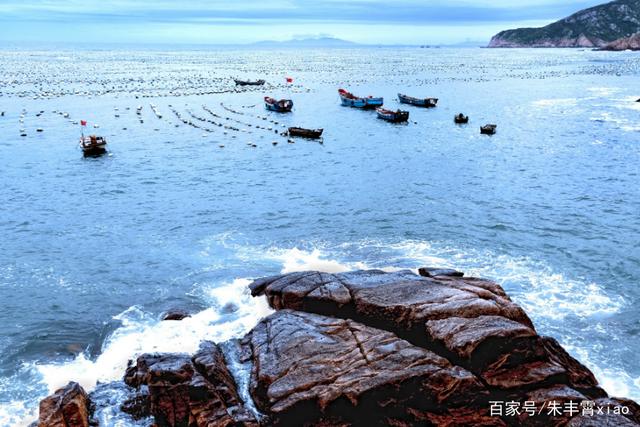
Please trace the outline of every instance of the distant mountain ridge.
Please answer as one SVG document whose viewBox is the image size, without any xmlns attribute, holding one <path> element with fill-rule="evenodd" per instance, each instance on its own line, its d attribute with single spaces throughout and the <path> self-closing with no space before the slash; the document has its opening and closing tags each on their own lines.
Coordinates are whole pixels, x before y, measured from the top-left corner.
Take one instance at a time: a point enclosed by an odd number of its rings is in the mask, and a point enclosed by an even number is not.
<svg viewBox="0 0 640 427">
<path fill-rule="evenodd" d="M 293 39 L 285 41 L 263 41 L 252 44 L 254 46 L 279 47 L 344 47 L 357 46 L 357 43 L 337 38 L 329 37 L 318 37 L 316 38 L 305 38 Z"/>
<path fill-rule="evenodd" d="M 568 17 L 541 28 L 523 28 L 503 31 L 495 35 L 489 43 L 489 47 L 602 47 L 616 40 L 630 36 L 640 31 L 640 0 L 617 0 L 608 3 L 582 10 Z"/>
</svg>

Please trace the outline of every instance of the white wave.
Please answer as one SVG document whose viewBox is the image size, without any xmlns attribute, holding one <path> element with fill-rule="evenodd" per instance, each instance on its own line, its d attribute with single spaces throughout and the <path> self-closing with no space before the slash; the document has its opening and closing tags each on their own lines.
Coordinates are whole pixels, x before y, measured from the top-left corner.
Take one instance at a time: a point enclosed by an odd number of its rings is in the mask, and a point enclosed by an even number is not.
<svg viewBox="0 0 640 427">
<path fill-rule="evenodd" d="M 94 361 L 82 353 L 70 361 L 46 364 L 34 364 L 32 368 L 37 371 L 50 394 L 70 381 L 77 381 L 89 392 L 93 390 L 99 382 L 109 382 L 122 379 L 129 360 L 145 353 L 158 352 L 171 352 L 194 353 L 204 339 L 219 342 L 241 336 L 247 332 L 263 317 L 272 312 L 264 298 L 252 298 L 248 289 L 249 279 L 236 279 L 229 283 L 207 288 L 203 291 L 210 296 L 213 306 L 180 321 L 162 321 L 134 306 L 113 318 L 122 323 L 108 338 L 103 345 L 101 353 Z M 15 401 L 8 405 L 0 406 L 0 425 L 28 426 L 35 419 L 37 410 L 33 408 L 33 403 Z"/>
<path fill-rule="evenodd" d="M 557 99 L 544 99 L 533 101 L 532 104 L 534 107 L 543 108 L 553 107 L 557 106 L 564 107 L 574 106 L 578 103 L 576 98 L 559 98 Z"/>
<path fill-rule="evenodd" d="M 28 427 L 33 421 L 37 420 L 37 407 L 34 405 L 30 405 L 30 402 L 22 401 L 11 401 L 13 402 L 5 403 L 0 405 L 0 425 L 4 426 L 21 427 Z"/>
<path fill-rule="evenodd" d="M 591 370 L 600 384 L 601 387 L 606 390 L 608 394 L 614 397 L 622 397 L 629 398 L 636 401 L 640 401 L 640 377 L 634 378 L 623 370 L 615 366 L 609 366 L 605 363 L 597 363 L 592 360 L 592 352 L 580 346 L 574 346 L 563 341 L 561 343 L 565 349 Z M 608 367 L 600 367 L 603 365 Z"/>
<path fill-rule="evenodd" d="M 328 273 L 337 273 L 360 269 L 366 269 L 370 267 L 360 262 L 341 262 L 334 259 L 328 259 L 324 253 L 319 249 L 314 249 L 310 251 L 293 248 L 291 249 L 272 249 L 267 253 L 272 259 L 282 261 L 282 266 L 281 273 L 287 273 L 311 270 L 320 271 Z"/>
<path fill-rule="evenodd" d="M 591 88 L 587 88 L 587 90 L 596 96 L 604 97 L 608 97 L 620 91 L 620 88 L 604 87 L 589 87 Z"/>
<path fill-rule="evenodd" d="M 622 298 L 610 295 L 596 283 L 589 283 L 577 278 L 570 278 L 555 271 L 544 262 L 534 260 L 528 257 L 513 257 L 488 251 L 469 250 L 465 251 L 447 246 L 435 246 L 427 242 L 417 241 L 406 241 L 388 246 L 403 252 L 405 256 L 423 265 L 461 269 L 468 275 L 492 279 L 504 286 L 517 302 L 524 306 L 525 310 L 534 318 L 544 318 L 560 320 L 572 315 L 583 317 L 608 315 L 617 313 L 625 303 Z"/>
<path fill-rule="evenodd" d="M 128 361 L 144 353 L 155 352 L 179 352 L 194 353 L 204 339 L 220 342 L 246 333 L 260 318 L 270 312 L 265 300 L 260 298 L 251 298 L 247 286 L 250 281 L 246 279 L 237 279 L 232 282 L 218 287 L 211 287 L 210 292 L 216 298 L 223 299 L 224 305 L 232 302 L 237 309 L 230 315 L 221 314 L 214 306 L 179 321 L 160 321 L 135 306 L 113 318 L 123 323 L 105 342 L 101 353 L 96 360 L 90 360 L 83 354 L 76 357 L 73 361 L 60 364 L 48 364 L 36 365 L 50 392 L 64 385 L 71 379 L 79 383 L 88 391 L 92 390 L 98 382 L 107 382 L 121 379 L 126 368 Z"/>
</svg>

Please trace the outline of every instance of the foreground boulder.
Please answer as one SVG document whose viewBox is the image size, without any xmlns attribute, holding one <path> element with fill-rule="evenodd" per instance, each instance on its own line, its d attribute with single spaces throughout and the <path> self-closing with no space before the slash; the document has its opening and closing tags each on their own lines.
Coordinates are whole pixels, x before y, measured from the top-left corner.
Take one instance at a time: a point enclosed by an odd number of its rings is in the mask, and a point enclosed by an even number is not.
<svg viewBox="0 0 640 427">
<path fill-rule="evenodd" d="M 564 426 L 570 421 L 575 425 L 621 425 L 619 417 L 634 426 L 640 413 L 636 406 L 614 400 L 608 406 L 627 406 L 628 414 L 603 413 L 596 424 L 590 424 L 593 419 L 565 411 L 546 413 L 546 405 L 571 405 L 586 401 L 601 401 L 607 397 L 590 371 L 565 351 L 556 340 L 538 335 L 531 321 L 521 308 L 513 303 L 498 284 L 445 271 L 434 275 L 431 269 L 421 272 L 425 278 L 406 271 L 387 273 L 375 270 L 336 274 L 301 272 L 260 279 L 250 285 L 253 295 L 265 295 L 272 307 L 280 311 L 261 322 L 245 339 L 254 368 L 251 384 L 253 397 L 261 410 L 272 415 L 275 423 L 299 422 L 325 426 L 329 419 L 338 420 L 336 425 L 356 425 L 358 420 L 371 414 L 391 425 L 499 425 Z M 522 414 L 490 413 L 488 401 L 525 405 L 534 403 L 541 412 Z M 417 361 L 440 366 L 439 377 L 432 373 L 418 374 L 406 390 L 395 383 L 405 384 L 405 366 L 423 366 Z M 398 347 L 393 358 L 385 357 L 384 349 L 391 343 Z M 376 388 L 394 389 L 395 399 Z M 462 383 L 450 380 L 456 368 Z M 442 399 L 435 384 L 444 387 L 446 398 Z M 420 399 L 413 399 L 416 388 L 422 390 Z M 388 376 L 385 372 L 393 372 L 401 377 Z M 384 378 L 377 384 L 372 378 Z"/>
<path fill-rule="evenodd" d="M 271 416 L 270 425 L 301 425 L 307 423 L 329 425 L 357 424 L 368 425 L 413 424 L 430 416 L 453 419 L 452 411 L 465 407 L 467 420 L 484 419 L 481 413 L 486 406 L 487 390 L 473 374 L 428 350 L 415 346 L 391 333 L 363 325 L 353 321 L 282 309 L 258 324 L 244 340 L 246 353 L 253 363 L 251 393 L 259 409 Z M 494 420 L 494 425 L 501 425 L 500 420 Z"/>
<path fill-rule="evenodd" d="M 128 367 L 124 380 L 126 384 L 141 391 L 135 398 L 124 405 L 122 409 L 137 417 L 153 416 L 158 427 L 204 427 L 242 425 L 248 426 L 257 425 L 254 416 L 245 409 L 238 394 L 235 383 L 225 363 L 223 355 L 218 346 L 205 341 L 193 357 L 183 354 L 147 354 L 139 357 L 135 365 Z"/>
<path fill-rule="evenodd" d="M 265 295 L 276 312 L 261 320 L 244 338 L 224 344 L 228 361 L 218 345 L 205 341 L 196 354 L 148 354 L 139 357 L 127 370 L 124 381 L 136 392 L 120 409 L 139 419 L 153 416 L 156 427 L 299 426 L 311 427 L 348 426 L 436 426 L 440 427 L 493 426 L 559 427 L 640 426 L 640 406 L 631 400 L 611 398 L 599 386 L 592 372 L 565 351 L 554 338 L 540 336 L 523 310 L 513 303 L 498 284 L 450 270 L 422 269 L 419 276 L 409 271 L 387 273 L 376 270 L 337 274 L 313 272 L 292 273 L 258 280 L 250 285 L 253 295 Z M 88 397 L 77 384 L 71 383 L 42 402 L 39 427 L 84 427 L 89 425 Z M 233 367 L 238 386 L 227 366 Z"/>
<path fill-rule="evenodd" d="M 475 278 L 464 278 L 450 273 L 422 278 L 409 271 L 389 273 L 373 270 L 349 273 L 331 274 L 312 272 L 295 273 L 258 280 L 250 285 L 253 295 L 265 295 L 274 309 L 285 308 L 356 320 L 368 325 L 389 331 L 419 346 L 430 349 L 476 374 L 489 386 L 509 390 L 522 387 L 540 386 L 563 380 L 569 373 L 569 368 L 584 371 L 575 375 L 582 380 L 578 385 L 596 397 L 603 396 L 592 374 L 568 355 L 563 356 L 563 360 L 552 358 L 546 349 L 544 340 L 536 332 L 530 319 L 522 309 L 510 300 L 502 288 L 495 283 Z"/>
<path fill-rule="evenodd" d="M 78 383 L 70 382 L 68 385 L 60 389 L 40 402 L 38 427 L 88 427 L 90 418 L 89 401 L 88 397 L 84 390 Z"/>
</svg>

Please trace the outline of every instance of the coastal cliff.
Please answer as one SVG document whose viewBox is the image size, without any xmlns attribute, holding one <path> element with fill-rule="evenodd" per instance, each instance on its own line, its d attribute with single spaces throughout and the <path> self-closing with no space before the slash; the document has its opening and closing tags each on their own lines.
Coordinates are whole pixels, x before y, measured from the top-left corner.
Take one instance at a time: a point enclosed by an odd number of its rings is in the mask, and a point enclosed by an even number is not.
<svg viewBox="0 0 640 427">
<path fill-rule="evenodd" d="M 589 370 L 570 355 L 553 338 L 540 336 L 526 313 L 494 282 L 462 275 L 456 271 L 423 268 L 418 276 L 409 270 L 390 273 L 374 270 L 335 274 L 300 272 L 259 279 L 249 285 L 253 297 L 266 297 L 275 312 L 262 320 L 242 338 L 221 344 L 204 342 L 196 354 L 145 354 L 130 363 L 123 380 L 136 394 L 120 408 L 137 419 L 152 417 L 157 427 L 250 426 L 362 426 L 381 425 L 404 426 L 515 426 L 640 426 L 640 406 L 633 401 L 609 397 Z M 91 425 L 86 394 L 74 382 L 41 403 L 39 427 Z M 248 381 L 238 381 L 233 371 L 238 364 L 248 366 Z M 231 361 L 223 348 L 233 348 L 239 359 Z"/>
<path fill-rule="evenodd" d="M 640 50 L 640 32 L 628 37 L 622 38 L 608 44 L 601 49 L 603 50 L 617 51 L 632 50 Z"/>
<path fill-rule="evenodd" d="M 631 35 L 640 31 L 640 0 L 618 0 L 580 11 L 568 17 L 541 28 L 527 28 L 513 29 L 500 32 L 491 39 L 489 46 L 494 48 L 509 47 L 602 47 L 614 41 Z"/>
</svg>

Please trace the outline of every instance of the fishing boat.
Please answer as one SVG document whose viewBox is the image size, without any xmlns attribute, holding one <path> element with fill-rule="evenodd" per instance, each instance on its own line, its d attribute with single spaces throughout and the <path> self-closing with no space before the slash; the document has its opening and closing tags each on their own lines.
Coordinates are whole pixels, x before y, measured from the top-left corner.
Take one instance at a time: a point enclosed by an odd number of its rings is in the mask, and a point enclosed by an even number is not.
<svg viewBox="0 0 640 427">
<path fill-rule="evenodd" d="M 487 124 L 485 125 L 480 127 L 480 130 L 481 134 L 492 135 L 496 133 L 496 131 L 497 125 L 493 124 Z"/>
<path fill-rule="evenodd" d="M 291 112 L 293 105 L 293 101 L 285 99 L 277 100 L 273 98 L 269 97 L 265 97 L 265 106 L 267 110 L 278 112 Z"/>
<path fill-rule="evenodd" d="M 407 122 L 409 118 L 409 111 L 398 110 L 394 111 L 382 108 L 377 108 L 376 110 L 378 118 L 391 122 L 398 123 L 403 122 Z"/>
<path fill-rule="evenodd" d="M 260 86 L 265 84 L 265 80 L 262 79 L 254 81 L 248 81 L 244 80 L 234 79 L 236 85 L 239 86 Z"/>
<path fill-rule="evenodd" d="M 301 137 L 311 139 L 316 139 L 320 138 L 323 132 L 323 129 L 308 129 L 296 127 L 289 127 L 288 132 L 289 136 L 296 137 Z"/>
<path fill-rule="evenodd" d="M 100 155 L 106 153 L 106 148 L 107 142 L 104 137 L 93 135 L 88 136 L 82 136 L 80 139 L 79 145 L 82 150 L 85 156 L 95 156 Z"/>
<path fill-rule="evenodd" d="M 339 89 L 339 93 L 341 100 L 342 105 L 351 107 L 355 108 L 370 109 L 376 108 L 382 106 L 384 101 L 382 97 L 374 97 L 370 96 L 366 97 L 358 97 L 347 91 L 343 89 Z"/>
<path fill-rule="evenodd" d="M 468 123 L 469 119 L 469 117 L 464 115 L 464 114 L 461 113 L 454 116 L 454 122 L 457 124 L 464 124 Z"/>
<path fill-rule="evenodd" d="M 400 102 L 406 104 L 428 108 L 433 108 L 437 106 L 438 98 L 418 98 L 398 93 L 398 97 Z"/>
</svg>

